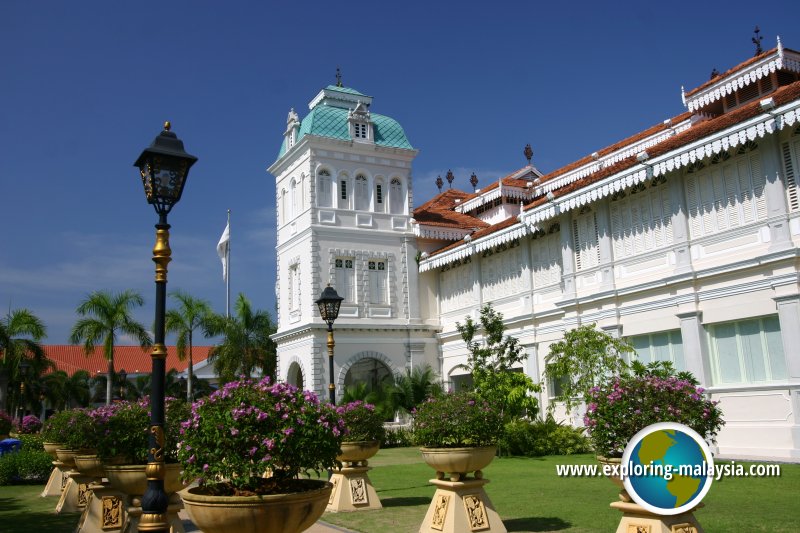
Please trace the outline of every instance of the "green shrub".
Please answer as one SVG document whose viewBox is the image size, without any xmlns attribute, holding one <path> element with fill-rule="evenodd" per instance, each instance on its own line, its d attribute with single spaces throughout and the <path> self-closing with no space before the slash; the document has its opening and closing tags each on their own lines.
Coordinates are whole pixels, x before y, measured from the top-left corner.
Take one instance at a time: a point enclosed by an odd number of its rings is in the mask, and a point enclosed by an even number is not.
<svg viewBox="0 0 800 533">
<path fill-rule="evenodd" d="M 26 450 L 41 451 L 43 450 L 43 444 L 44 440 L 41 434 L 37 433 L 31 434 L 20 434 L 17 438 L 21 441 L 22 449 Z"/>
<path fill-rule="evenodd" d="M 398 427 L 396 428 L 387 428 L 381 441 L 381 448 L 383 449 L 414 446 L 414 438 L 412 430 L 410 428 Z"/>
<path fill-rule="evenodd" d="M 26 483 L 37 483 L 46 482 L 53 468 L 52 459 L 49 454 L 41 450 L 27 450 L 23 449 L 17 454 L 18 476 L 20 481 Z"/>
<path fill-rule="evenodd" d="M 43 451 L 24 449 L 18 452 L 10 453 L 0 456 L 0 485 L 5 485 L 29 483 L 41 483 L 47 480 L 52 470 L 52 460 L 48 454 Z"/>
<path fill-rule="evenodd" d="M 523 420 L 512 421 L 505 426 L 505 434 L 499 447 L 503 455 L 527 456 L 566 455 L 591 452 L 591 445 L 581 428 L 576 428 L 556 422 L 552 416 L 548 416 L 547 420 L 531 422 Z"/>
</svg>

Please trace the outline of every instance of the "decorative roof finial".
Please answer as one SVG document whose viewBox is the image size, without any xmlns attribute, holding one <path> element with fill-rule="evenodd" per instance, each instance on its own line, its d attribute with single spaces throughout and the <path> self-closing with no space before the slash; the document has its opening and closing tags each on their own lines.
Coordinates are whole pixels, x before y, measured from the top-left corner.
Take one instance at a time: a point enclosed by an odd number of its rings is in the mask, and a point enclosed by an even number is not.
<svg viewBox="0 0 800 533">
<path fill-rule="evenodd" d="M 711 72 L 709 80 L 710 79 L 714 79 L 715 77 L 719 76 L 720 73 L 719 72 L 716 68 L 713 68 Z"/>
<path fill-rule="evenodd" d="M 527 144 L 524 149 L 524 156 L 526 157 L 529 167 L 531 164 L 531 160 L 533 155 L 533 151 L 530 144 Z"/>
<path fill-rule="evenodd" d="M 337 66 L 336 73 L 336 81 L 337 79 L 336 87 L 343 87 L 342 78 L 340 68 L 341 67 Z"/>
<path fill-rule="evenodd" d="M 164 124 L 163 129 L 164 127 L 164 131 L 170 131 L 171 129 L 171 125 L 170 121 L 165 121 Z"/>
<path fill-rule="evenodd" d="M 475 173 L 476 172 L 473 172 L 470 178 L 470 184 L 471 184 L 473 188 L 473 192 L 475 192 L 477 184 L 478 184 L 478 179 Z"/>
<path fill-rule="evenodd" d="M 754 36 L 751 40 L 754 45 L 755 43 L 756 49 L 754 57 L 760 55 L 763 51 L 761 45 L 761 41 L 763 40 L 763 36 L 760 36 L 760 30 L 757 25 L 754 30 Z"/>
<path fill-rule="evenodd" d="M 454 179 L 454 176 L 451 170 L 449 169 L 446 175 L 446 179 L 449 185 L 449 188 L 452 188 L 452 183 Z"/>
<path fill-rule="evenodd" d="M 439 191 L 439 193 L 441 193 L 443 185 L 443 181 L 440 175 L 438 175 L 436 181 L 436 185 Z"/>
</svg>

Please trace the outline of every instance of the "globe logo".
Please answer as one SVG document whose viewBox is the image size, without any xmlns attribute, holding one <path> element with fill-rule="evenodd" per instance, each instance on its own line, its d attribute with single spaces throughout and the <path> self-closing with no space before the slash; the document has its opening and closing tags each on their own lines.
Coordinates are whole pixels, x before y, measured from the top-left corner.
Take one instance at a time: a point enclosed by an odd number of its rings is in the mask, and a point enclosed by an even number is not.
<svg viewBox="0 0 800 533">
<path fill-rule="evenodd" d="M 672 422 L 652 424 L 639 432 L 628 442 L 622 457 L 622 472 L 625 476 L 624 485 L 632 499 L 646 510 L 659 515 L 674 515 L 689 511 L 696 507 L 707 493 L 713 480 L 713 459 L 707 444 L 701 436 L 685 425 Z"/>
</svg>

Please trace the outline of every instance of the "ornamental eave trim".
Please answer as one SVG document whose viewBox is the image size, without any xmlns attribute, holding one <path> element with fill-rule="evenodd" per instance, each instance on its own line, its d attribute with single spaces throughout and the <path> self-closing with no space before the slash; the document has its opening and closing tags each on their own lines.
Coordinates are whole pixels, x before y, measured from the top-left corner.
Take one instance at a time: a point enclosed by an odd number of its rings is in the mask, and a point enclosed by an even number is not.
<svg viewBox="0 0 800 533">
<path fill-rule="evenodd" d="M 533 228 L 542 222 L 558 215 L 602 198 L 641 182 L 650 177 L 654 177 L 677 170 L 695 161 L 704 159 L 748 141 L 763 137 L 768 134 L 773 134 L 787 126 L 792 127 L 796 122 L 800 122 L 800 101 L 795 100 L 769 113 L 764 113 L 705 138 L 694 142 L 640 164 L 564 196 L 520 214 L 518 218 L 520 222 L 506 229 L 420 262 L 420 272 L 424 272 L 450 263 L 478 251 L 476 247 L 488 240 L 497 238 L 522 226 Z"/>
<path fill-rule="evenodd" d="M 727 96 L 735 91 L 752 84 L 765 77 L 777 71 L 782 69 L 800 72 L 800 54 L 779 49 L 774 54 L 752 64 L 728 78 L 706 88 L 693 95 L 684 98 L 687 109 L 694 112 L 706 106 Z"/>
</svg>

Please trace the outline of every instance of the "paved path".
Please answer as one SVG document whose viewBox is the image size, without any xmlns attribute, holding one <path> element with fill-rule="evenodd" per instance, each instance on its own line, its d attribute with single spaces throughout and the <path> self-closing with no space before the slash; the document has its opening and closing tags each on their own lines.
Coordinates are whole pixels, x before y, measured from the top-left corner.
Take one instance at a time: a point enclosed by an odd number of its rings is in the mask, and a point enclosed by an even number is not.
<svg viewBox="0 0 800 533">
<path fill-rule="evenodd" d="M 310 528 L 306 530 L 306 533 L 352 533 L 351 530 L 346 529 L 319 521 Z M 178 515 L 182 520 L 184 528 L 186 533 L 202 533 L 190 520 L 185 510 L 181 510 Z"/>
</svg>

